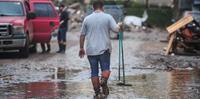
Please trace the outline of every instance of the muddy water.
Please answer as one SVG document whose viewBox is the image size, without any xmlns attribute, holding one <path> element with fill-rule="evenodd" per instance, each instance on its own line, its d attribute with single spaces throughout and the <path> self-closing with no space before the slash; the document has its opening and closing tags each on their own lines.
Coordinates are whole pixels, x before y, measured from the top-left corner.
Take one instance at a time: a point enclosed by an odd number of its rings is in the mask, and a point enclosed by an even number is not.
<svg viewBox="0 0 200 99">
<path fill-rule="evenodd" d="M 13 55 L 13 57 L 0 60 L 0 99 L 92 99 L 93 93 L 92 87 L 90 81 L 90 77 L 89 64 L 87 59 L 79 59 L 78 54 L 79 47 L 78 42 L 78 34 L 71 33 L 68 37 L 72 38 L 72 41 L 68 41 L 68 45 L 67 49 L 66 54 L 56 54 L 57 49 L 57 45 L 56 41 L 52 42 L 52 52 L 49 54 L 35 54 L 31 55 L 28 59 L 19 59 L 15 57 L 18 55 Z M 132 84 L 132 87 L 124 87 L 116 85 L 117 81 L 118 67 L 118 50 L 116 50 L 118 47 L 118 41 L 112 41 L 113 45 L 113 49 L 111 65 L 112 71 L 111 77 L 109 81 L 110 93 L 108 99 L 200 99 L 200 70 L 197 71 L 193 70 L 177 70 L 169 72 L 162 71 L 146 70 L 141 70 L 137 68 L 153 69 L 154 67 L 160 70 L 165 70 L 160 67 L 172 66 L 177 65 L 180 67 L 184 65 L 183 61 L 189 60 L 192 64 L 194 60 L 199 64 L 199 58 L 189 57 L 166 56 L 160 55 L 160 51 L 164 45 L 158 43 L 158 38 L 157 33 L 141 34 L 143 33 L 127 33 L 125 36 L 126 38 L 124 42 L 126 74 L 128 75 L 126 78 L 128 84 Z M 176 64 L 176 59 L 181 64 Z M 167 64 L 169 60 L 172 64 Z M 200 66 L 197 64 L 193 64 L 196 66 Z M 39 52 L 42 50 L 40 48 Z M 185 64 L 186 66 L 189 64 Z"/>
<path fill-rule="evenodd" d="M 111 93 L 108 99 L 200 99 L 200 70 L 176 70 L 169 72 L 160 71 L 144 70 L 136 70 L 142 73 L 130 75 L 126 77 L 127 83 L 133 85 L 129 87 L 116 86 L 117 80 L 112 79 L 109 83 Z M 93 94 L 92 87 L 89 78 L 79 81 L 75 81 L 71 79 L 68 75 L 72 75 L 68 71 L 58 68 L 58 71 L 52 76 L 52 80 L 35 82 L 27 83 L 17 83 L 9 84 L 0 87 L 0 99 L 28 99 L 26 98 L 33 99 L 91 99 Z M 81 75 L 76 75 L 79 76 Z"/>
<path fill-rule="evenodd" d="M 132 85 L 133 83 L 133 88 L 135 92 L 135 94 L 140 96 L 146 99 L 146 98 L 149 99 L 200 99 L 200 70 L 193 71 L 185 70 L 175 70 L 171 72 L 156 72 L 148 74 L 143 74 L 135 76 L 131 76 L 127 77 L 127 78 Z"/>
</svg>

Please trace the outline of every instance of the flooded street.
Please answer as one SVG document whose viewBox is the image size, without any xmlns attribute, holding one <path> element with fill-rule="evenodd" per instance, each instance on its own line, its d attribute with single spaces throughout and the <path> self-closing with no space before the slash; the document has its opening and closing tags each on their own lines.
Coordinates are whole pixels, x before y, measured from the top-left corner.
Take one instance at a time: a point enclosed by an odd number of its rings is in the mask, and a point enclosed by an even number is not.
<svg viewBox="0 0 200 99">
<path fill-rule="evenodd" d="M 166 38 L 166 33 L 163 31 L 155 29 L 148 33 L 143 32 L 125 33 L 124 36 L 125 65 L 126 77 L 126 82 L 133 86 L 117 86 L 118 80 L 118 40 L 112 40 L 113 49 L 111 59 L 111 65 L 112 73 L 109 81 L 110 93 L 108 99 L 200 99 L 200 69 L 199 71 L 200 64 L 198 56 L 173 56 L 175 55 L 164 56 L 163 48 L 167 44 L 159 41 Z M 81 59 L 78 57 L 79 45 L 79 32 L 70 32 L 68 35 L 67 49 L 66 54 L 57 54 L 57 43 L 54 37 L 51 43 L 52 45 L 52 51 L 48 54 L 41 54 L 40 46 L 38 46 L 38 53 L 31 55 L 28 59 L 19 58 L 18 53 L 11 53 L 1 54 L 0 61 L 0 99 L 93 99 L 93 94 L 92 85 L 90 81 L 90 70 L 87 58 Z"/>
<path fill-rule="evenodd" d="M 136 70 L 136 72 L 146 72 L 140 74 L 130 75 L 126 77 L 128 83 L 133 85 L 130 87 L 126 87 L 118 86 L 116 85 L 117 81 L 113 80 L 109 82 L 111 93 L 108 98 L 109 99 L 199 99 L 200 97 L 199 93 L 200 91 L 200 71 L 178 70 L 173 71 L 171 72 L 155 71 L 149 70 L 145 71 L 141 70 Z M 2 86 L 1 85 L 0 94 L 1 94 L 0 98 L 3 99 L 58 99 L 92 99 L 92 86 L 88 83 L 90 83 L 88 78 L 87 80 L 89 81 L 84 80 L 76 81 L 68 79 L 65 75 L 68 75 L 66 74 L 62 74 L 64 75 L 57 74 L 57 76 L 61 75 L 60 79 L 45 81 L 26 83 L 17 83 L 9 84 Z"/>
</svg>

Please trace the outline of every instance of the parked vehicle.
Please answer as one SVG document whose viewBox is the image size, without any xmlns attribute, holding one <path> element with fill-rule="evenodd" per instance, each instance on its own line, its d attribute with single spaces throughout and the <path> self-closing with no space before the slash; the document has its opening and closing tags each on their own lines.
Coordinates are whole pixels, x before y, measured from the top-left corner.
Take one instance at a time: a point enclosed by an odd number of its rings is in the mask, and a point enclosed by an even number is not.
<svg viewBox="0 0 200 99">
<path fill-rule="evenodd" d="M 104 12 L 109 14 L 112 15 L 116 22 L 122 22 L 124 17 L 124 6 L 122 5 L 117 4 L 113 1 L 106 1 L 108 2 L 103 2 L 105 3 L 104 6 Z M 86 9 L 86 16 L 92 13 L 93 11 L 92 5 L 89 5 Z M 119 36 L 113 33 L 111 33 L 111 38 L 114 39 L 118 39 L 119 37 Z"/>
<path fill-rule="evenodd" d="M 122 21 L 122 20 L 124 16 L 123 5 L 111 4 L 106 4 L 105 3 L 104 8 L 105 13 L 107 13 L 111 15 L 112 15 L 116 22 Z M 93 9 L 91 5 L 87 7 L 86 14 L 87 15 L 91 14 L 93 11 Z"/>
<path fill-rule="evenodd" d="M 36 51 L 36 43 L 42 43 L 49 42 L 51 38 L 51 34 L 59 25 L 59 18 L 58 14 L 55 9 L 55 7 L 51 0 L 1 0 L 0 3 L 0 49 L 1 51 L 12 50 L 19 50 L 19 51 L 23 57 L 28 57 L 30 51 Z"/>
<path fill-rule="evenodd" d="M 192 15 L 199 24 L 200 22 L 200 0 L 174 0 L 174 5 L 175 5 L 174 9 L 174 13 L 175 19 L 179 19 L 183 17 L 188 15 Z"/>
</svg>

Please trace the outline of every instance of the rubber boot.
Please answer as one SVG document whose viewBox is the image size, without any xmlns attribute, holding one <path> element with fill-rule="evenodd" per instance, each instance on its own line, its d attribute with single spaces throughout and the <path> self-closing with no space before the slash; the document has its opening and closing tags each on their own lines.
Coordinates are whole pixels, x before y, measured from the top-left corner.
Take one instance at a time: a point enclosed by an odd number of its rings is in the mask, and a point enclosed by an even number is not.
<svg viewBox="0 0 200 99">
<path fill-rule="evenodd" d="M 110 72 L 108 71 L 104 71 L 102 74 L 101 80 L 101 84 L 100 82 L 102 89 L 102 91 L 105 96 L 108 96 L 109 94 L 109 88 L 107 84 L 107 81 L 110 75 Z"/>
<path fill-rule="evenodd" d="M 65 53 L 66 49 L 66 44 L 63 44 L 63 50 Z"/>
<path fill-rule="evenodd" d="M 94 91 L 95 92 L 94 99 L 99 99 L 100 97 L 100 84 L 99 77 L 92 77 L 91 80 L 93 85 Z"/>
<path fill-rule="evenodd" d="M 109 94 L 109 89 L 107 83 L 107 81 L 108 79 L 102 77 L 101 80 L 102 93 L 106 96 L 110 95 Z"/>
<path fill-rule="evenodd" d="M 46 48 L 45 50 L 45 44 L 44 43 L 40 43 L 42 51 L 42 53 L 45 53 Z"/>
<path fill-rule="evenodd" d="M 66 47 L 66 45 L 65 44 L 61 44 L 61 53 L 65 53 Z"/>
<path fill-rule="evenodd" d="M 62 46 L 59 42 L 58 47 L 59 45 L 59 51 L 58 49 L 57 53 L 60 53 L 62 48 L 60 47 Z"/>
<path fill-rule="evenodd" d="M 48 53 L 52 50 L 51 49 L 50 43 L 47 43 L 47 51 Z"/>
</svg>

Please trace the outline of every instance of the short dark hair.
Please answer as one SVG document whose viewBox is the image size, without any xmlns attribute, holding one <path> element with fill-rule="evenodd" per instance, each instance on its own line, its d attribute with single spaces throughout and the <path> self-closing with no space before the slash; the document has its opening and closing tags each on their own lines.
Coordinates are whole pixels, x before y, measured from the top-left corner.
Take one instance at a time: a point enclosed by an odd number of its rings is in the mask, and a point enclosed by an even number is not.
<svg viewBox="0 0 200 99">
<path fill-rule="evenodd" d="M 99 8 L 103 8 L 104 4 L 102 0 L 96 0 L 98 1 L 94 1 L 93 4 L 93 8 L 95 9 Z"/>
</svg>

